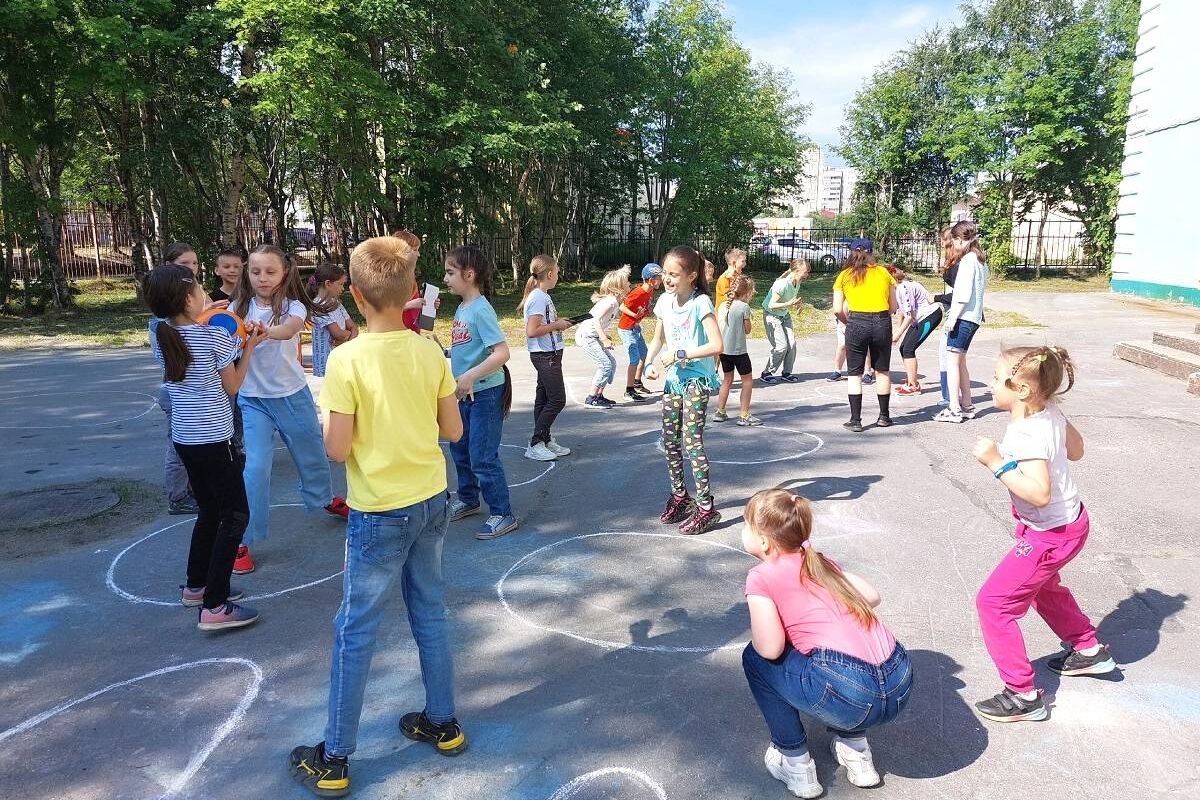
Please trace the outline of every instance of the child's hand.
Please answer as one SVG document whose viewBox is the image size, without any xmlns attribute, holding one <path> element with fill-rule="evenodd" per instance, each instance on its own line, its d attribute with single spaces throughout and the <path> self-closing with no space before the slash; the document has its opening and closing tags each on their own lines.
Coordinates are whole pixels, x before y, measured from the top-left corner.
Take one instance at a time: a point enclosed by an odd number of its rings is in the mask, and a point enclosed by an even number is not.
<svg viewBox="0 0 1200 800">
<path fill-rule="evenodd" d="M 417 310 L 421 308 L 424 302 L 422 298 L 418 297 L 407 302 L 403 307 L 405 311 Z"/>
<path fill-rule="evenodd" d="M 215 301 L 206 301 L 203 310 L 220 309 L 227 309 L 229 302 L 228 300 L 217 300 Z"/>
<path fill-rule="evenodd" d="M 260 343 L 268 338 L 268 329 L 260 323 L 251 322 L 246 324 L 246 338 L 243 347 L 243 352 L 248 352 L 254 349 Z"/>
<path fill-rule="evenodd" d="M 473 379 L 469 378 L 468 376 L 464 375 L 457 380 L 455 394 L 457 399 L 463 399 L 469 397 L 473 400 Z"/>
<path fill-rule="evenodd" d="M 646 377 L 652 380 L 657 380 L 660 376 L 659 370 L 657 364 L 653 363 L 650 363 L 645 366 L 644 373 Z"/>
<path fill-rule="evenodd" d="M 555 322 L 553 326 L 553 330 L 560 331 L 565 331 L 572 327 L 571 319 L 560 319 Z"/>
<path fill-rule="evenodd" d="M 974 446 L 973 450 L 973 454 L 978 461 L 983 465 L 994 471 L 999 466 L 1002 461 L 1002 457 L 995 441 L 986 437 L 980 437 Z"/>
</svg>

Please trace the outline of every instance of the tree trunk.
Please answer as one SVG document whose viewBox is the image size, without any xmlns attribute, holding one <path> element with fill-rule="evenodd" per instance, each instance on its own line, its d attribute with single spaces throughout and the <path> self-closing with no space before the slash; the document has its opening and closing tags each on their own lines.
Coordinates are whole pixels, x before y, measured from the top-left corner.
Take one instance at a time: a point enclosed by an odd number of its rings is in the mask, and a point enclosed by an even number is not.
<svg viewBox="0 0 1200 800">
<path fill-rule="evenodd" d="M 0 144 L 0 218 L 3 222 L 2 231 L 3 239 L 0 246 L 0 309 L 7 309 L 12 283 L 15 244 L 12 227 L 12 221 L 7 209 L 7 204 L 10 199 L 11 168 L 9 151 L 6 145 Z"/>
<path fill-rule="evenodd" d="M 58 308 L 65 308 L 71 306 L 71 298 L 62 265 L 59 232 L 61 228 L 61 168 L 57 166 L 53 153 L 47 149 L 39 148 L 39 156 L 21 156 L 26 178 L 35 197 L 39 247 L 43 261 L 43 269 L 49 283 L 51 303 Z M 47 163 L 46 175 L 42 174 L 40 167 L 43 160 Z"/>
<path fill-rule="evenodd" d="M 1043 200 L 1041 216 L 1039 223 L 1037 243 L 1037 265 L 1035 269 L 1035 278 L 1040 279 L 1042 275 L 1042 269 L 1045 263 L 1045 245 L 1044 234 L 1050 211 L 1049 205 Z"/>
</svg>

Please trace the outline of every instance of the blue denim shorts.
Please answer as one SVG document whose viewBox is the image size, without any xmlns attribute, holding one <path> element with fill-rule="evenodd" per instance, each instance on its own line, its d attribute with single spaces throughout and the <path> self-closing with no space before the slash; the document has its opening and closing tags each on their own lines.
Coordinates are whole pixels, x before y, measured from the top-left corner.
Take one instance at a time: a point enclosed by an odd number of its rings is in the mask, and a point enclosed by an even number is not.
<svg viewBox="0 0 1200 800">
<path fill-rule="evenodd" d="M 964 353 L 968 351 L 973 338 L 981 325 L 960 318 L 949 332 L 947 340 L 947 350 L 953 352 Z"/>
<path fill-rule="evenodd" d="M 623 345 L 627 348 L 629 365 L 634 365 L 645 359 L 648 352 L 648 347 L 643 337 L 640 325 L 636 325 L 631 329 L 618 329 L 618 335 Z"/>
</svg>

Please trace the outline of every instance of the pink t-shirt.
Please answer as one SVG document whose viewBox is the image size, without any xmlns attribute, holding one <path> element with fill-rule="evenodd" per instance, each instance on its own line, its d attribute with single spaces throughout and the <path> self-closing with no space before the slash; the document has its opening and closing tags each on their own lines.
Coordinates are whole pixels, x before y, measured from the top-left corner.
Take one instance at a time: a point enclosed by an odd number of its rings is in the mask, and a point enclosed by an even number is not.
<svg viewBox="0 0 1200 800">
<path fill-rule="evenodd" d="M 782 555 L 768 562 L 761 563 L 750 570 L 746 578 L 745 594 L 767 597 L 774 602 L 790 642 L 797 651 L 808 655 L 816 648 L 834 650 L 873 664 L 883 663 L 893 652 L 896 642 L 890 631 L 879 621 L 867 629 L 838 601 L 820 586 L 801 581 L 800 577 L 804 554 L 799 552 Z"/>
</svg>

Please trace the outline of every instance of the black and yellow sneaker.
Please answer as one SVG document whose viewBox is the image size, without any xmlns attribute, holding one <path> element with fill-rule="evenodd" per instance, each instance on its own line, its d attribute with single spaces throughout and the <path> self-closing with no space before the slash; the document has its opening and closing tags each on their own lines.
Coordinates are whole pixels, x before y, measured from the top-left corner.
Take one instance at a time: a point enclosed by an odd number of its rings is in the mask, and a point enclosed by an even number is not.
<svg viewBox="0 0 1200 800">
<path fill-rule="evenodd" d="M 350 793 L 348 759 L 338 759 L 326 756 L 323 742 L 315 746 L 301 746 L 294 748 L 290 755 L 290 770 L 292 778 L 320 797 L 344 797 Z"/>
<path fill-rule="evenodd" d="M 440 724 L 431 723 L 423 711 L 406 713 L 400 720 L 399 725 L 402 734 L 408 739 L 432 744 L 440 754 L 453 757 L 467 749 L 467 740 L 461 727 L 456 720 Z"/>
</svg>

